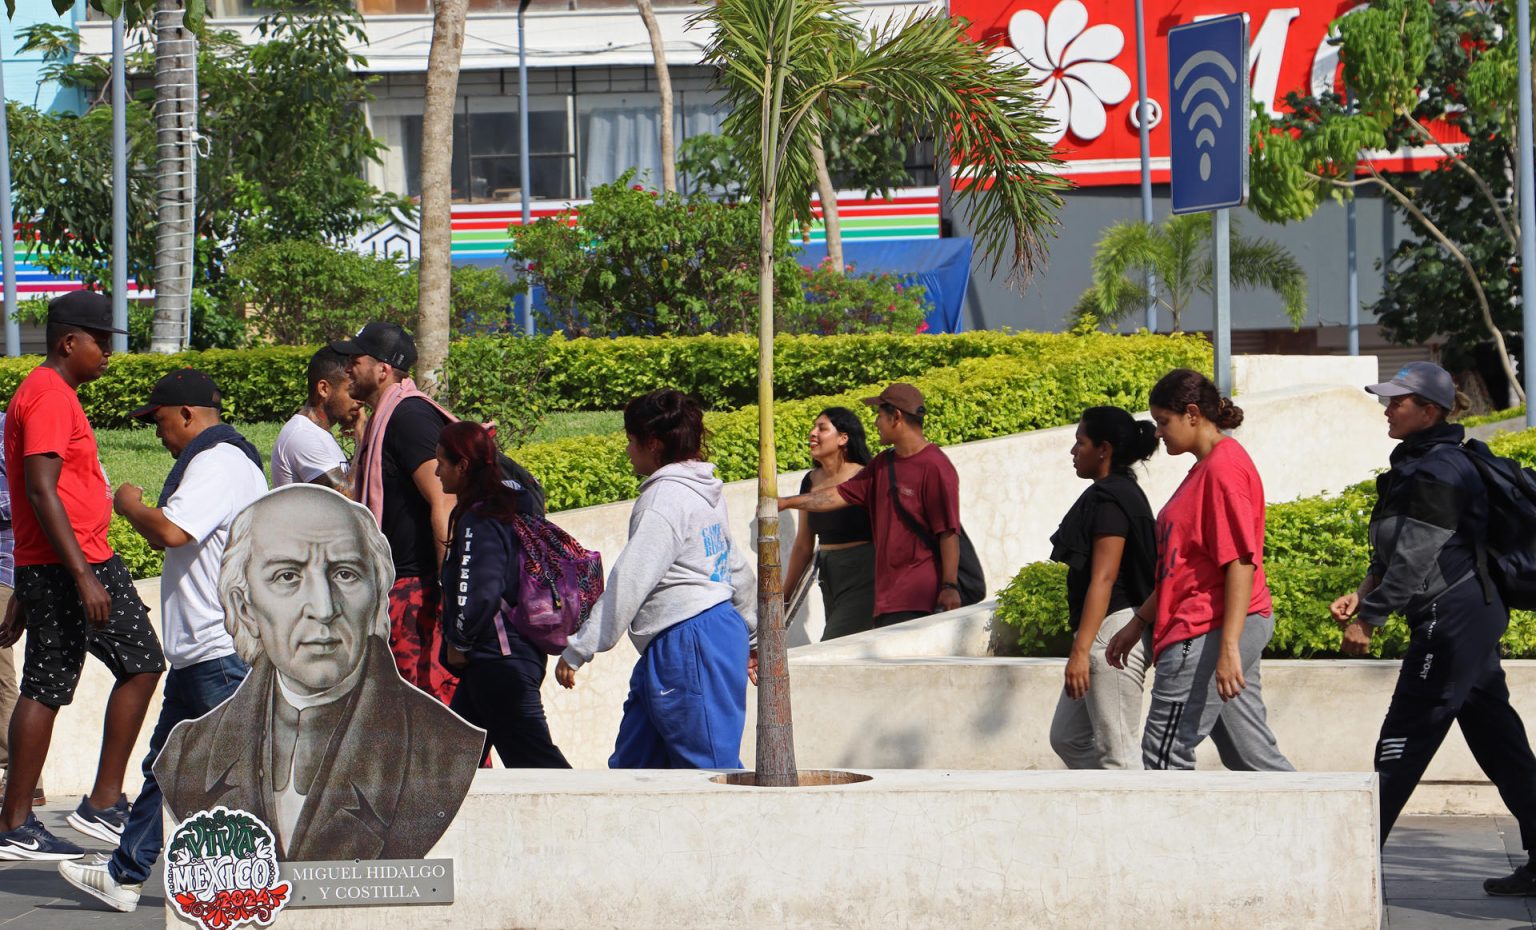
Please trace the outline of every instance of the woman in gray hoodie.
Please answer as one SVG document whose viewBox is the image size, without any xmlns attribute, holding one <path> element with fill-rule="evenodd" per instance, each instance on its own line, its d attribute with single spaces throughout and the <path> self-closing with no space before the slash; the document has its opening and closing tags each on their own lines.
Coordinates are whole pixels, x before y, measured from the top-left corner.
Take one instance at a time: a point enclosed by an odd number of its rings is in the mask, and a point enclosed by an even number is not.
<svg viewBox="0 0 1536 930">
<path fill-rule="evenodd" d="M 610 768 L 741 768 L 740 744 L 745 722 L 745 695 L 753 656 L 749 642 L 755 630 L 756 581 L 743 552 L 732 540 L 721 481 L 714 475 L 714 465 L 701 460 L 704 431 L 700 406 L 677 390 L 659 390 L 631 400 L 624 412 L 628 457 L 643 481 L 630 520 L 628 541 L 612 568 L 604 592 L 584 624 L 571 639 L 555 670 L 558 682 L 566 688 L 574 687 L 576 671 L 597 653 L 611 649 L 626 630 L 641 656 L 633 672 L 614 752 L 609 761 Z"/>
</svg>

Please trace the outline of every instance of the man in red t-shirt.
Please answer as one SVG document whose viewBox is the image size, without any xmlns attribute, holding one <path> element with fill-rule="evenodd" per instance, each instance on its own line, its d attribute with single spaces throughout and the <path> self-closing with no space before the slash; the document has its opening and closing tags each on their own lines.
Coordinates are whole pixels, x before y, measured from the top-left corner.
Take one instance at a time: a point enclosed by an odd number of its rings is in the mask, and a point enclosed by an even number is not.
<svg viewBox="0 0 1536 930">
<path fill-rule="evenodd" d="M 821 512 L 861 505 L 869 512 L 875 548 L 875 626 L 884 626 L 961 607 L 959 589 L 960 527 L 957 472 L 939 447 L 925 439 L 923 426 L 926 409 L 922 393 L 913 385 L 895 382 L 864 403 L 877 407 L 876 426 L 880 442 L 893 447 L 878 454 L 862 471 L 842 484 L 779 500 L 779 508 Z M 914 531 L 913 523 L 925 530 L 925 536 Z"/>
<path fill-rule="evenodd" d="M 49 303 L 46 359 L 22 381 L 10 402 L 3 432 L 6 472 L 11 482 L 16 571 L 15 595 L 0 626 L 0 646 L 11 645 L 26 629 L 27 639 L 19 701 L 11 719 L 9 776 L 0 818 L 0 859 L 69 859 L 82 857 L 83 849 L 48 832 L 31 812 L 33 791 L 45 761 L 58 708 L 72 701 L 87 651 L 102 661 L 118 681 L 107 706 L 105 729 L 95 786 L 68 820 L 73 828 L 98 840 L 116 843 L 130 807 L 121 789 L 127 762 L 165 662 L 160 644 L 126 568 L 106 540 L 113 502 L 93 433 L 75 392 L 79 385 L 99 378 L 107 368 L 112 329 L 110 300 L 82 290 Z"/>
</svg>

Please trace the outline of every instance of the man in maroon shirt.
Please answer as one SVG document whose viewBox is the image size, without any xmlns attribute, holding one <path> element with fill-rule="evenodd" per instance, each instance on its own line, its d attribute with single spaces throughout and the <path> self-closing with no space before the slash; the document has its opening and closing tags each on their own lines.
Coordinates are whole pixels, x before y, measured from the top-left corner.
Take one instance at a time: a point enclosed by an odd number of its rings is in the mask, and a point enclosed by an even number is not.
<svg viewBox="0 0 1536 930">
<path fill-rule="evenodd" d="M 957 472 L 939 447 L 925 439 L 923 422 L 926 412 L 922 393 L 913 385 L 895 382 L 864 403 L 877 407 L 876 427 L 881 444 L 893 446 L 877 455 L 861 472 L 840 485 L 778 500 L 779 508 L 823 512 L 849 506 L 864 506 L 869 512 L 876 553 L 875 626 L 884 626 L 961 607 L 959 588 L 960 527 Z"/>
</svg>

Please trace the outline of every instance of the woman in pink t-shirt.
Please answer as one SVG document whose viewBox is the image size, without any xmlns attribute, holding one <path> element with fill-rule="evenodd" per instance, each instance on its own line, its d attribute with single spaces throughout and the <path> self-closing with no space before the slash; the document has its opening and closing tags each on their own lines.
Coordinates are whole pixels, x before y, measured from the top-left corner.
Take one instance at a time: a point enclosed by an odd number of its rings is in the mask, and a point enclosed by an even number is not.
<svg viewBox="0 0 1536 930">
<path fill-rule="evenodd" d="M 1180 368 L 1163 377 L 1150 392 L 1150 411 L 1169 456 L 1192 453 L 1197 461 L 1157 517 L 1157 587 L 1106 649 L 1109 662 L 1120 668 L 1150 623 L 1152 629 L 1155 681 L 1142 743 L 1143 764 L 1148 769 L 1194 769 L 1196 746 L 1210 735 L 1228 770 L 1292 771 L 1267 724 L 1260 683 L 1260 657 L 1273 632 L 1273 611 L 1262 565 L 1264 533 L 1264 492 L 1257 471 L 1242 445 L 1222 432 L 1240 426 L 1244 414 L 1202 374 Z"/>
</svg>

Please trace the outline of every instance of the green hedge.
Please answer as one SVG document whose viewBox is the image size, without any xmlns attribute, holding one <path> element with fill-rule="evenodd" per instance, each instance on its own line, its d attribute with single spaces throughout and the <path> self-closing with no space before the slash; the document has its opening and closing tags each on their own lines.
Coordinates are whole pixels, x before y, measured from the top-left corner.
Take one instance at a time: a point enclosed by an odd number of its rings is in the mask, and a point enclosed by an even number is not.
<svg viewBox="0 0 1536 930">
<path fill-rule="evenodd" d="M 753 403 L 756 395 L 756 340 L 745 336 L 711 336 L 564 340 L 499 335 L 470 337 L 453 343 L 448 367 L 453 403 L 465 415 L 504 422 L 511 432 L 542 410 L 611 410 L 621 408 L 630 398 L 660 387 L 675 387 L 697 396 L 710 410 L 732 410 Z M 984 332 L 948 335 L 903 335 L 781 336 L 775 343 L 775 390 L 780 399 L 805 399 L 837 394 L 867 385 L 907 379 L 970 359 L 1006 356 L 1042 361 L 1073 357 L 1084 344 L 1081 337 L 1065 334 Z M 81 389 L 81 401 L 94 425 L 102 429 L 131 425 L 126 413 L 142 404 L 155 380 L 174 368 L 190 366 L 206 370 L 226 392 L 226 417 L 237 422 L 281 420 L 291 415 L 305 396 L 304 371 L 314 347 L 263 347 L 240 350 L 212 350 L 175 355 L 125 354 L 114 357 L 105 376 Z M 8 397 L 40 358 L 0 359 L 0 396 Z M 1123 351 L 1135 355 L 1169 337 L 1105 337 L 1124 341 Z"/>
<path fill-rule="evenodd" d="M 314 348 L 294 347 L 270 347 L 258 349 L 187 352 L 174 355 L 128 354 L 113 356 L 105 376 L 80 388 L 80 401 L 95 428 L 116 428 L 133 425 L 128 413 L 145 403 L 155 382 L 166 373 L 182 367 L 195 367 L 208 373 L 223 390 L 225 418 L 238 422 L 284 421 L 299 408 L 307 394 L 305 371 Z M 0 359 L 0 396 L 8 403 L 22 379 L 40 363 L 38 355 Z"/>
<path fill-rule="evenodd" d="M 564 410 L 609 410 L 621 408 L 630 398 L 666 386 L 693 394 L 710 410 L 734 409 L 755 403 L 758 353 L 756 338 L 745 336 L 704 336 L 700 337 L 623 337 L 611 339 L 550 340 L 545 358 L 550 402 Z M 775 342 L 775 384 L 778 398 L 801 399 L 839 393 L 861 385 L 913 378 L 931 370 L 967 359 L 1005 354 L 1029 356 L 1061 352 L 1079 344 L 1072 335 L 983 331 L 963 334 L 905 335 L 779 336 Z M 466 393 L 489 398 L 508 391 L 492 370 L 468 370 L 457 376 L 481 381 L 465 386 Z M 465 341 L 505 342 L 519 337 L 489 336 Z"/>
<path fill-rule="evenodd" d="M 1198 337 L 1087 335 L 1082 337 L 990 336 L 996 350 L 990 357 L 968 358 L 908 379 L 923 389 L 929 410 L 925 430 L 931 440 L 945 445 L 1072 423 L 1085 407 L 1102 403 L 1142 409 L 1148 389 L 1169 369 L 1181 366 L 1205 368 L 1210 364 L 1210 346 Z M 626 439 L 622 433 L 524 445 L 514 455 L 544 483 L 552 511 L 624 500 L 635 495 L 638 482 L 624 453 Z M 805 435 L 819 410 L 832 405 L 847 406 L 863 414 L 873 436 L 873 412 L 859 401 L 878 392 L 885 378 L 834 394 L 775 403 L 777 463 L 783 472 L 811 465 Z M 708 456 L 724 481 L 742 480 L 757 474 L 758 412 L 754 405 L 734 410 L 707 414 Z"/>
<path fill-rule="evenodd" d="M 1356 588 L 1369 562 L 1368 521 L 1375 498 L 1374 482 L 1363 482 L 1336 496 L 1307 498 L 1266 507 L 1265 567 L 1275 609 L 1276 629 L 1265 655 L 1277 658 L 1307 658 L 1339 655 L 1340 629 L 1327 612 L 1332 600 Z M 1068 645 L 1064 566 L 1048 562 L 1026 565 L 999 594 L 997 618 L 1017 631 L 1020 651 L 1026 655 L 1063 655 Z M 1536 658 L 1536 614 L 1516 610 L 1502 642 L 1506 655 L 1513 658 Z M 1536 430 L 1501 435 L 1491 443 L 1495 451 L 1536 467 Z M 1396 616 L 1373 637 L 1373 656 L 1399 658 L 1408 644 L 1408 629 Z"/>
</svg>

